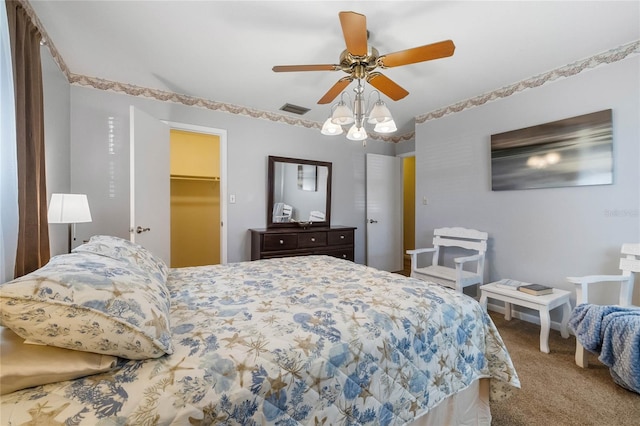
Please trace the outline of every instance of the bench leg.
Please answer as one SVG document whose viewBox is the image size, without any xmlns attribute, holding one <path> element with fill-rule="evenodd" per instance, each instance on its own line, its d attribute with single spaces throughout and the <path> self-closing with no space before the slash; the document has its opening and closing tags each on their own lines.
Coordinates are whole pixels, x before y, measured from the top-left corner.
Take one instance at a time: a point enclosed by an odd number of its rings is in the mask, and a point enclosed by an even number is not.
<svg viewBox="0 0 640 426">
<path fill-rule="evenodd" d="M 483 292 L 481 295 L 480 300 L 479 302 L 485 312 L 487 312 L 487 306 L 488 298 L 486 294 L 486 293 Z"/>
<path fill-rule="evenodd" d="M 505 320 L 511 320 L 512 318 L 512 308 L 511 303 L 505 302 L 504 303 L 505 314 L 504 316 Z"/>
<path fill-rule="evenodd" d="M 550 314 L 548 309 L 542 309 L 539 311 L 540 313 L 541 330 L 540 335 L 540 351 L 545 353 L 549 353 L 548 339 L 550 330 Z"/>
</svg>

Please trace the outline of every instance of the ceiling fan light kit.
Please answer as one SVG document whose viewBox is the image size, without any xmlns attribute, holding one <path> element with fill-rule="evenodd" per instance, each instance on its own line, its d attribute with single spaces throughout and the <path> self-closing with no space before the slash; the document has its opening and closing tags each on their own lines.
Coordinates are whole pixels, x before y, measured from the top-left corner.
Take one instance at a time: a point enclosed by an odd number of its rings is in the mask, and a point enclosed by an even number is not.
<svg viewBox="0 0 640 426">
<path fill-rule="evenodd" d="M 374 94 L 378 94 L 378 98 L 369 109 L 370 99 L 365 105 L 364 94 L 364 87 L 359 79 L 358 84 L 354 89 L 355 97 L 352 110 L 344 100 L 344 96 L 349 97 L 348 93 L 342 92 L 340 101 L 332 106 L 333 113 L 323 127 L 321 133 L 325 135 L 338 135 L 343 133 L 341 126 L 352 125 L 347 134 L 348 140 L 363 141 L 367 139 L 367 133 L 364 127 L 365 123 L 378 125 L 379 124 L 388 123 L 386 126 L 374 127 L 374 131 L 378 133 L 390 133 L 397 130 L 391 114 L 385 103 L 381 100 L 379 91 L 375 90 L 369 93 L 369 98 Z M 338 126 L 340 130 L 334 127 L 329 127 L 327 122 L 333 126 Z"/>
<path fill-rule="evenodd" d="M 338 80 L 318 102 L 318 104 L 329 104 L 340 94 L 342 99 L 331 107 L 332 113 L 322 126 L 321 133 L 325 135 L 338 135 L 344 132 L 341 126 L 353 124 L 347 134 L 349 140 L 362 140 L 365 146 L 367 134 L 363 123 L 375 124 L 373 131 L 379 133 L 391 133 L 398 130 L 390 112 L 380 97 L 380 91 L 394 101 L 404 98 L 409 92 L 387 77 L 379 72 L 373 72 L 377 68 L 387 68 L 411 64 L 452 56 L 455 49 L 454 42 L 448 40 L 395 52 L 381 56 L 375 47 L 368 45 L 368 33 L 365 16 L 356 12 L 345 11 L 338 13 L 347 49 L 340 54 L 339 64 L 297 65 L 282 65 L 273 67 L 273 72 L 320 71 L 343 71 L 349 75 Z M 365 105 L 363 80 L 377 89 L 368 94 L 377 93 L 379 99 L 369 108 L 369 104 Z M 343 91 L 354 80 L 358 81 L 355 89 L 355 98 L 352 111 L 344 100 L 344 96 L 349 94 Z"/>
</svg>

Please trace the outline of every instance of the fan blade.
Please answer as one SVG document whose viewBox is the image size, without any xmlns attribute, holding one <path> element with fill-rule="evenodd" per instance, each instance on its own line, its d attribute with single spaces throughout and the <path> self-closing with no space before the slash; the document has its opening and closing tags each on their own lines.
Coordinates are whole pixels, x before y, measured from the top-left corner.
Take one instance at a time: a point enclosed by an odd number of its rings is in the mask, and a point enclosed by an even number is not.
<svg viewBox="0 0 640 426">
<path fill-rule="evenodd" d="M 378 62 L 379 66 L 386 68 L 394 67 L 426 61 L 452 56 L 455 49 L 454 43 L 450 40 L 440 42 L 431 44 L 383 55 L 379 57 Z"/>
<path fill-rule="evenodd" d="M 325 64 L 319 64 L 317 65 L 285 65 L 275 66 L 271 69 L 275 72 L 285 72 L 308 71 L 336 71 L 341 69 L 339 65 Z"/>
<path fill-rule="evenodd" d="M 410 93 L 390 79 L 384 75 L 377 72 L 368 74 L 367 81 L 378 90 L 386 95 L 391 99 L 395 101 L 399 100 L 403 98 Z"/>
<path fill-rule="evenodd" d="M 335 83 L 333 87 L 316 103 L 321 104 L 326 104 L 331 102 L 350 84 L 353 79 L 352 77 L 343 77 Z"/>
<path fill-rule="evenodd" d="M 366 18 L 364 15 L 354 12 L 340 12 L 339 16 L 347 49 L 353 56 L 365 56 L 367 53 L 367 37 Z"/>
</svg>

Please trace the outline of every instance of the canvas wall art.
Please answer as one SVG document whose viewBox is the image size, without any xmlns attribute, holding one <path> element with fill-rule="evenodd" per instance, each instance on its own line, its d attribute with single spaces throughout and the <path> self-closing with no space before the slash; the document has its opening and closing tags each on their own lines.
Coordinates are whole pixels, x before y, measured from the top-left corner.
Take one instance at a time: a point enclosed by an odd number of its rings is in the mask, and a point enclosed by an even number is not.
<svg viewBox="0 0 640 426">
<path fill-rule="evenodd" d="M 612 109 L 592 113 L 498 134 L 491 135 L 491 165 L 492 187 L 493 191 L 592 185 L 604 185 L 613 183 L 613 158 Z"/>
</svg>

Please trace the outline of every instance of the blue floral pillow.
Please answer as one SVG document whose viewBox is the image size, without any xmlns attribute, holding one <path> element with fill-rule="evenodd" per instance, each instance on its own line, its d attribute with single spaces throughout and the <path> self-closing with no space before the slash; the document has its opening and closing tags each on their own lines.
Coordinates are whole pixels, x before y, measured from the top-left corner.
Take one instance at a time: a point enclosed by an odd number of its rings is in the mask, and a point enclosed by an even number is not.
<svg viewBox="0 0 640 426">
<path fill-rule="evenodd" d="M 164 283 L 167 278 L 169 269 L 165 262 L 160 258 L 156 256 L 148 250 L 141 246 L 128 240 L 112 236 L 98 235 L 90 238 L 89 242 L 82 245 L 72 251 L 76 253 L 87 252 L 94 253 L 114 259 L 125 261 L 142 269 Z"/>
<path fill-rule="evenodd" d="M 29 274 L 0 286 L 0 322 L 22 338 L 44 344 L 68 349 L 112 355 L 130 359 L 156 358 L 173 352 L 170 330 L 169 311 L 170 305 L 168 292 L 164 281 L 160 282 L 141 268 L 121 261 L 93 253 L 73 253 L 54 257 L 45 266 Z"/>
</svg>

